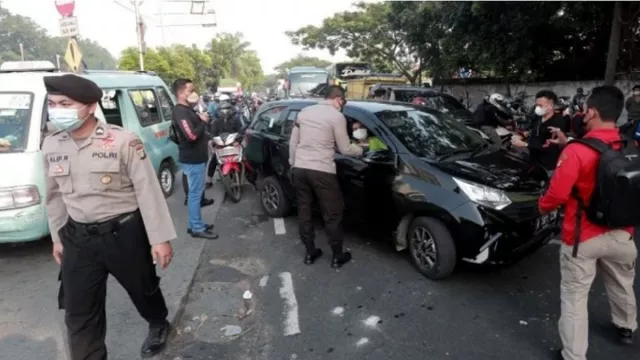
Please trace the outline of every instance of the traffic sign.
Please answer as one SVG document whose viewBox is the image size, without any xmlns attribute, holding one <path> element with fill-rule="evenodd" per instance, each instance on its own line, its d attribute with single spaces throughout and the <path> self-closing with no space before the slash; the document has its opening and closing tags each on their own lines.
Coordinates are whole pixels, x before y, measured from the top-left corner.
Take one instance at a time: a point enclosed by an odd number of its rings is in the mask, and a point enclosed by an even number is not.
<svg viewBox="0 0 640 360">
<path fill-rule="evenodd" d="M 55 5 L 57 9 L 57 10 L 61 16 L 66 17 L 72 16 L 75 9 L 75 1 L 73 0 L 55 0 Z"/>
<path fill-rule="evenodd" d="M 77 43 L 75 39 L 71 38 L 68 43 L 67 49 L 64 57 L 65 61 L 72 72 L 77 72 L 82 64 L 82 54 L 79 49 Z"/>
<path fill-rule="evenodd" d="M 79 35 L 79 33 L 77 17 L 72 16 L 70 17 L 64 17 L 59 20 L 60 32 L 62 37 L 75 37 Z"/>
</svg>

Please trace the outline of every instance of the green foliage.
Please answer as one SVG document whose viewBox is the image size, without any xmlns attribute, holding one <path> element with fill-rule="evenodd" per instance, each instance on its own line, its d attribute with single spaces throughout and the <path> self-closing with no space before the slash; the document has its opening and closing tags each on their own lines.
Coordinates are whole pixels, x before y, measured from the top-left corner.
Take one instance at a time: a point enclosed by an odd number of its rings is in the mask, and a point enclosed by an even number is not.
<svg viewBox="0 0 640 360">
<path fill-rule="evenodd" d="M 0 62 L 9 61 L 20 61 L 21 57 L 19 43 L 23 44 L 25 60 L 47 60 L 56 63 L 56 54 L 64 56 L 68 42 L 67 38 L 49 36 L 46 31 L 29 18 L 18 15 L 13 15 L 5 9 L 0 8 Z M 116 64 L 115 60 L 111 54 L 96 42 L 88 39 L 78 38 L 78 44 L 84 60 L 89 69 L 114 69 Z M 61 64 L 65 70 L 66 65 L 62 59 Z"/>
<path fill-rule="evenodd" d="M 508 81 L 594 79 L 603 78 L 614 2 L 497 2 L 479 1 L 457 2 L 431 1 L 396 1 L 379 3 L 358 3 L 354 11 L 342 12 L 324 20 L 321 26 L 307 26 L 287 33 L 293 43 L 307 48 L 326 49 L 333 53 L 343 48 L 350 57 L 370 62 L 378 72 L 390 67 L 415 82 L 424 70 L 437 79 L 453 77 L 460 67 L 471 67 L 476 75 L 500 77 Z M 623 2 L 622 39 L 618 68 L 627 71 L 640 68 L 640 2 Z"/>
<path fill-rule="evenodd" d="M 307 56 L 303 54 L 298 54 L 297 56 L 276 66 L 274 69 L 278 76 L 282 77 L 286 76 L 287 69 L 300 66 L 311 66 L 320 68 L 324 68 L 328 67 L 331 63 L 330 61 L 311 56 Z"/>
<path fill-rule="evenodd" d="M 263 75 L 259 59 L 254 51 L 247 49 L 251 45 L 244 40 L 241 33 L 234 34 L 222 33 L 212 40 L 203 51 L 194 45 L 190 47 L 182 45 L 173 45 L 169 47 L 161 47 L 154 49 L 148 49 L 144 57 L 145 70 L 154 71 L 170 85 L 176 78 L 187 78 L 193 80 L 197 88 L 201 91 L 222 86 L 221 79 L 228 78 L 234 78 L 232 86 L 238 82 L 242 83 L 243 88 L 250 89 L 262 83 Z M 119 61 L 119 68 L 125 70 L 139 70 L 139 56 L 136 48 L 128 48 L 123 51 Z"/>
</svg>

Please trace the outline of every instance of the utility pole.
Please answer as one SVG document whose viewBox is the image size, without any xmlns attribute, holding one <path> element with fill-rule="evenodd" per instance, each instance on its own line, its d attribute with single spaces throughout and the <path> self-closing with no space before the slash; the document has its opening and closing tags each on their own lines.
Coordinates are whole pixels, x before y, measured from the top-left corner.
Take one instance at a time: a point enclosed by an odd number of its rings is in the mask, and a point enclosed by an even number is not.
<svg viewBox="0 0 640 360">
<path fill-rule="evenodd" d="M 21 56 L 21 60 L 24 61 L 25 61 L 25 58 L 24 47 L 22 43 L 19 43 L 20 52 Z"/>
<path fill-rule="evenodd" d="M 140 13 L 139 9 L 143 2 L 143 0 L 131 0 L 132 5 L 134 6 L 134 10 L 136 21 L 137 38 L 139 57 L 139 62 L 140 70 L 144 72 L 144 60 L 145 46 L 144 39 L 145 25 Z"/>
<path fill-rule="evenodd" d="M 159 11 L 157 15 L 160 21 L 157 26 L 161 28 L 163 46 L 167 46 L 166 42 L 165 31 L 167 27 L 198 27 L 211 28 L 217 26 L 215 10 L 210 6 L 211 0 L 158 0 Z M 190 4 L 190 12 L 173 12 L 169 13 L 165 12 L 162 6 L 165 3 L 173 3 Z M 166 24 L 164 20 L 166 16 L 186 16 L 184 15 L 200 17 L 198 22 L 180 23 L 174 23 Z"/>
</svg>

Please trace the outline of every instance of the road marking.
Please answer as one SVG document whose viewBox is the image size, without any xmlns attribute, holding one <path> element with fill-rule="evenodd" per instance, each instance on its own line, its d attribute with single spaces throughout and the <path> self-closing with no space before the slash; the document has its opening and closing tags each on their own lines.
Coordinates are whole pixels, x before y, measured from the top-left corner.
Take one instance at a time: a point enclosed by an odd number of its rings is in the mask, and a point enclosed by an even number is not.
<svg viewBox="0 0 640 360">
<path fill-rule="evenodd" d="M 286 229 L 285 224 L 283 218 L 274 218 L 273 220 L 274 224 L 274 228 L 276 236 L 277 235 L 282 235 L 286 234 Z"/>
<path fill-rule="evenodd" d="M 294 290 L 291 273 L 287 272 L 282 272 L 280 276 L 282 282 L 282 286 L 280 289 L 280 297 L 285 301 L 284 311 L 285 319 L 283 323 L 284 327 L 284 336 L 288 336 L 295 335 L 300 333 L 298 306 Z"/>
<path fill-rule="evenodd" d="M 548 243 L 550 244 L 557 245 L 561 245 L 562 243 L 562 241 L 558 239 L 553 239 Z"/>
<path fill-rule="evenodd" d="M 267 285 L 269 278 L 269 276 L 267 275 L 265 276 L 264 276 L 260 279 L 259 284 L 260 287 L 265 287 Z"/>
</svg>

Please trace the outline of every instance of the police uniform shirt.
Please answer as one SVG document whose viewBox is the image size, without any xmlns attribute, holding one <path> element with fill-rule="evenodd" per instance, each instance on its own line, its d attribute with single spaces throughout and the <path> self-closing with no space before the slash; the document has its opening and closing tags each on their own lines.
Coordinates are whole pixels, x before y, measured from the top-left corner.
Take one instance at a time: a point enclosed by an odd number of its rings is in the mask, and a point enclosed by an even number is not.
<svg viewBox="0 0 640 360">
<path fill-rule="evenodd" d="M 84 140 L 74 141 L 67 132 L 57 132 L 46 138 L 42 147 L 47 180 L 47 208 L 51 233 L 54 242 L 60 242 L 58 231 L 65 225 L 68 217 L 79 223 L 89 223 L 102 222 L 139 209 L 151 244 L 158 244 L 177 238 L 175 228 L 154 169 L 138 136 L 117 126 L 99 122 L 91 136 Z"/>
</svg>

